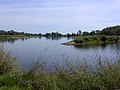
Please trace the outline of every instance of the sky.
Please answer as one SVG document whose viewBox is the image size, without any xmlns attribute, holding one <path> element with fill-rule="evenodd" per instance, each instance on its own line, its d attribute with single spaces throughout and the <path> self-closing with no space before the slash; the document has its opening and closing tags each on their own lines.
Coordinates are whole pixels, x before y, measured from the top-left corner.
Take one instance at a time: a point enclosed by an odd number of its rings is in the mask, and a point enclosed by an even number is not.
<svg viewBox="0 0 120 90">
<path fill-rule="evenodd" d="M 100 30 L 106 27 L 111 26 L 119 25 L 120 23 L 120 0 L 0 0 L 0 29 L 7 30 L 11 30 L 27 32 L 34 33 L 41 33 L 52 32 L 56 31 L 62 33 L 67 33 L 76 32 L 79 30 L 86 31 L 90 31 L 99 29 Z"/>
</svg>

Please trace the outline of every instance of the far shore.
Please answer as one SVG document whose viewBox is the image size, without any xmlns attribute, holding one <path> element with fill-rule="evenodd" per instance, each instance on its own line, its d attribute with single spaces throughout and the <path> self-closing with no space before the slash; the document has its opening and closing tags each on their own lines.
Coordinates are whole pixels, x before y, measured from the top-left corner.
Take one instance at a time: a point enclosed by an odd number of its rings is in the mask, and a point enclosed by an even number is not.
<svg viewBox="0 0 120 90">
<path fill-rule="evenodd" d="M 73 40 L 68 42 L 62 43 L 62 45 L 66 45 L 79 46 L 96 46 L 108 44 L 119 43 L 120 43 L 120 37 L 116 36 L 79 36 L 77 37 Z"/>
</svg>

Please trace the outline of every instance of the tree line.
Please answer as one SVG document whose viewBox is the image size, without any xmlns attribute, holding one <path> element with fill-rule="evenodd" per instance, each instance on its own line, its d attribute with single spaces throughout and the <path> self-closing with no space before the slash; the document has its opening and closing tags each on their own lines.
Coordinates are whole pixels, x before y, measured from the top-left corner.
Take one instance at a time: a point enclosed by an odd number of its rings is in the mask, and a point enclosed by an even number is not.
<svg viewBox="0 0 120 90">
<path fill-rule="evenodd" d="M 31 33 L 19 32 L 12 30 L 7 31 L 3 30 L 0 30 L 0 35 L 25 35 L 29 36 L 34 35 L 42 35 L 40 34 L 35 34 Z"/>
<path fill-rule="evenodd" d="M 94 30 L 90 32 L 86 31 L 82 32 L 82 30 L 78 30 L 78 32 L 76 33 L 69 34 L 68 32 L 67 36 L 77 36 L 81 35 L 85 36 L 90 35 L 115 35 L 120 36 L 120 25 L 115 25 L 117 26 L 107 27 L 101 30 Z"/>
<path fill-rule="evenodd" d="M 94 30 L 90 32 L 86 31 L 81 32 L 83 31 L 82 30 L 78 30 L 78 32 L 74 33 L 76 32 L 70 33 L 66 33 L 68 34 L 64 35 L 58 32 L 54 32 L 42 34 L 43 33 L 35 34 L 31 33 L 19 32 L 12 30 L 8 31 L 2 30 L 0 30 L 0 35 L 20 35 L 35 36 L 42 36 L 51 37 L 49 36 L 55 37 L 68 36 L 66 37 L 73 36 L 79 36 L 83 35 L 81 36 L 94 35 L 116 35 L 120 36 L 120 25 L 116 25 L 118 26 L 107 27 L 101 30 Z"/>
</svg>

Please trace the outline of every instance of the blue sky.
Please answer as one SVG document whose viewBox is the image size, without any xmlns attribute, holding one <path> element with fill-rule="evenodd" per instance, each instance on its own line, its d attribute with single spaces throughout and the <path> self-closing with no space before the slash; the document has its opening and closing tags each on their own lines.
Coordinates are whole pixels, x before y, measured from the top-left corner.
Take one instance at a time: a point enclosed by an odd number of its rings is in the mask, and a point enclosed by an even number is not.
<svg viewBox="0 0 120 90">
<path fill-rule="evenodd" d="M 9 30 L 14 29 L 12 30 L 28 32 L 37 33 L 41 32 L 42 33 L 56 31 L 63 33 L 77 32 L 79 29 L 83 31 L 90 31 L 103 28 L 109 26 L 119 25 L 120 23 L 120 0 L 0 0 L 0 29 Z"/>
</svg>

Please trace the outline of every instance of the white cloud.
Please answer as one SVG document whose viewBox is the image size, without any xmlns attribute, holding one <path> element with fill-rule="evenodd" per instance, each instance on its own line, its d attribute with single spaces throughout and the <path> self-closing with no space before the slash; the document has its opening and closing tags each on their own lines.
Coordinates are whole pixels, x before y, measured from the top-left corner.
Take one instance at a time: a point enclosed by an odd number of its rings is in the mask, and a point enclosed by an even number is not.
<svg viewBox="0 0 120 90">
<path fill-rule="evenodd" d="M 102 28 L 108 25 L 112 25 L 119 24 L 120 20 L 119 22 L 120 15 L 119 17 L 120 12 L 119 10 L 120 8 L 119 3 L 120 1 L 118 0 L 100 0 L 102 1 L 95 0 L 87 1 L 89 0 L 79 1 L 78 0 L 72 1 L 72 0 L 68 2 L 68 0 L 61 0 L 54 1 L 56 0 L 50 0 L 52 1 L 48 1 L 40 3 L 23 3 L 9 4 L 11 5 L 6 4 L 0 5 L 0 16 L 1 14 L 0 21 L 1 21 L 0 24 L 3 25 L 20 26 L 18 25 L 29 26 L 34 26 L 38 25 L 39 26 L 44 26 L 41 28 L 48 29 L 52 29 L 54 28 L 49 28 L 50 25 L 56 28 L 61 29 L 61 25 L 65 32 L 66 29 L 71 30 L 69 29 L 75 27 L 75 29 L 78 28 L 86 29 L 88 30 L 97 29 L 102 27 Z M 33 2 L 35 1 L 30 1 Z"/>
</svg>

